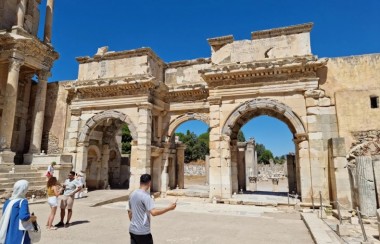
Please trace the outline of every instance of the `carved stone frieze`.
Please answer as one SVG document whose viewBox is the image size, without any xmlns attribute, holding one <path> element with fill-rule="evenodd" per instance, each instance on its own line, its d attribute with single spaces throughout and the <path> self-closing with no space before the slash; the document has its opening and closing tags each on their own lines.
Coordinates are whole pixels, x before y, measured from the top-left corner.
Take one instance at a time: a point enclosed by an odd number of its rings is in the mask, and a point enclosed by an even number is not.
<svg viewBox="0 0 380 244">
<path fill-rule="evenodd" d="M 165 102 L 174 102 L 193 101 L 205 100 L 207 99 L 209 95 L 209 91 L 206 89 L 197 89 L 195 90 L 190 90 L 174 91 L 167 93 L 164 99 Z"/>
<path fill-rule="evenodd" d="M 310 57 L 300 57 L 289 59 L 281 59 L 261 61 L 253 63 L 218 65 L 213 66 L 210 68 L 198 71 L 210 87 L 217 87 L 229 85 L 239 85 L 247 83 L 270 82 L 289 80 L 297 80 L 301 81 L 308 80 L 308 78 L 317 78 L 316 71 L 327 63 L 327 59 L 318 59 L 312 56 Z"/>
</svg>

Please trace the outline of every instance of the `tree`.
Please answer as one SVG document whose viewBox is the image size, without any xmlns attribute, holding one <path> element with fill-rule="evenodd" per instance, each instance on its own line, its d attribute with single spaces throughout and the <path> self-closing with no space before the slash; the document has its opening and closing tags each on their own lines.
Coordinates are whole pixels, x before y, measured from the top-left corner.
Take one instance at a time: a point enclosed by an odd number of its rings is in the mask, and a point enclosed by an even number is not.
<svg viewBox="0 0 380 244">
<path fill-rule="evenodd" d="M 127 124 L 124 124 L 122 128 L 122 141 L 121 139 L 122 147 L 122 153 L 125 154 L 130 154 L 131 152 L 131 145 L 132 137 L 129 129 Z"/>
<path fill-rule="evenodd" d="M 263 163 L 265 164 L 269 164 L 269 160 L 272 159 L 273 159 L 273 155 L 271 151 L 267 149 L 264 149 L 266 150 L 262 153 L 258 159 L 258 161 Z"/>
<path fill-rule="evenodd" d="M 238 142 L 245 142 L 246 140 L 244 134 L 240 129 L 237 136 Z"/>
<path fill-rule="evenodd" d="M 186 134 L 180 133 L 176 133 L 174 134 L 180 138 L 178 139 L 186 145 L 185 154 L 185 163 L 188 163 L 195 160 L 202 159 L 204 160 L 206 155 L 209 153 L 209 132 L 204 133 L 198 136 L 197 137 L 195 133 L 188 131 L 187 129 Z"/>
</svg>

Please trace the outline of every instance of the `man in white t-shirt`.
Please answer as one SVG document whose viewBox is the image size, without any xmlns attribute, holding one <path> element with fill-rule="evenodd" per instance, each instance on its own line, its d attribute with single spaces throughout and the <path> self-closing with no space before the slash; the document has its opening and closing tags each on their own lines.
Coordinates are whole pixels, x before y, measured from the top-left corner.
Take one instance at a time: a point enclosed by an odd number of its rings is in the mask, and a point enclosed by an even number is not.
<svg viewBox="0 0 380 244">
<path fill-rule="evenodd" d="M 153 239 L 151 234 L 150 225 L 150 215 L 157 216 L 165 213 L 176 208 L 176 203 L 170 204 L 167 208 L 161 209 L 156 209 L 154 206 L 154 202 L 150 195 L 148 191 L 151 185 L 151 176 L 148 174 L 143 174 L 140 178 L 140 188 L 131 193 L 129 200 L 129 207 L 128 212 L 130 221 L 130 226 L 129 230 L 131 238 L 131 244 L 153 244 Z"/>
<path fill-rule="evenodd" d="M 61 209 L 61 216 L 60 214 L 61 219 L 59 223 L 54 226 L 59 227 L 68 227 L 70 224 L 70 220 L 72 216 L 72 210 L 74 202 L 74 197 L 75 193 L 81 190 L 82 186 L 77 183 L 79 182 L 75 180 L 75 172 L 71 170 L 68 176 L 68 179 L 66 179 L 63 185 L 64 191 L 63 196 L 62 194 L 59 198 L 59 205 Z M 68 210 L 66 223 L 64 225 L 65 209 L 67 209 Z"/>
</svg>

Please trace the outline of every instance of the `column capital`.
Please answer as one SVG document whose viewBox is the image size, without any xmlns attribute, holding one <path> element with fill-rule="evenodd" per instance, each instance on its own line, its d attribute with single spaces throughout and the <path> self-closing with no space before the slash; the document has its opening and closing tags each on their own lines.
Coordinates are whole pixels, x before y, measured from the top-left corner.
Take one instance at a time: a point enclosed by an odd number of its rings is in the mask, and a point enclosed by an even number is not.
<svg viewBox="0 0 380 244">
<path fill-rule="evenodd" d="M 304 133 L 300 134 L 294 134 L 294 138 L 293 141 L 297 143 L 308 140 L 308 135 L 307 133 Z"/>
<path fill-rule="evenodd" d="M 140 103 L 138 104 L 137 105 L 139 110 L 142 109 L 148 110 L 152 110 L 153 108 L 153 104 L 149 103 Z"/>
<path fill-rule="evenodd" d="M 48 77 L 51 77 L 51 73 L 49 71 L 41 70 L 37 72 L 38 77 L 39 81 L 47 81 Z"/>
<path fill-rule="evenodd" d="M 24 60 L 19 59 L 14 57 L 10 57 L 9 60 L 9 70 L 12 71 L 12 70 L 18 72 L 20 71 L 20 67 L 24 64 Z"/>
<path fill-rule="evenodd" d="M 209 97 L 208 100 L 209 104 L 212 105 L 221 105 L 222 101 L 222 98 L 220 97 Z"/>
</svg>

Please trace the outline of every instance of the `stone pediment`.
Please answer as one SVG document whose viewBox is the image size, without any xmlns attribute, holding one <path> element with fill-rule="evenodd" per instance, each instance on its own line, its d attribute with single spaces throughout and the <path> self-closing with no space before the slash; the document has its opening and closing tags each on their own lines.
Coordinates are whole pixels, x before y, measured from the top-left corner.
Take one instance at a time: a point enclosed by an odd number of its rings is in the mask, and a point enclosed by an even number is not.
<svg viewBox="0 0 380 244">
<path fill-rule="evenodd" d="M 240 84 L 255 82 L 254 80 L 263 81 L 263 78 L 268 81 L 279 79 L 281 80 L 292 79 L 300 80 L 304 78 L 316 78 L 316 70 L 326 65 L 328 59 L 324 58 L 320 59 L 314 56 L 308 56 L 306 57 L 296 57 L 292 59 L 284 59 L 264 60 L 256 62 L 244 63 L 241 64 L 237 63 L 222 65 L 215 65 L 208 69 L 200 70 L 201 75 L 210 87 L 216 87 L 226 85 Z"/>
</svg>

